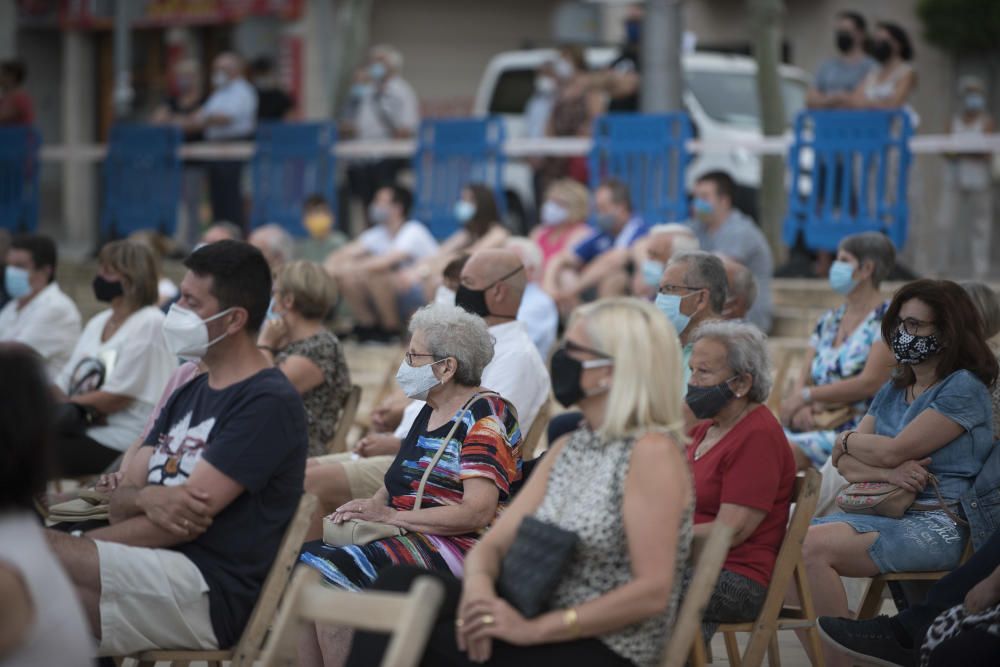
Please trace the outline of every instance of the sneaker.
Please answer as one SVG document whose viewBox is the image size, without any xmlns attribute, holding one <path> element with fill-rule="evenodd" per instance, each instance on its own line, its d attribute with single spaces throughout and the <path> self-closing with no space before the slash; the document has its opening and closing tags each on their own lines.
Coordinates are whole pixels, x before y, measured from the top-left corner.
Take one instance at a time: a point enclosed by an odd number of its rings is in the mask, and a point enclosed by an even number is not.
<svg viewBox="0 0 1000 667">
<path fill-rule="evenodd" d="M 912 648 L 906 648 L 900 642 L 887 616 L 881 615 L 872 619 L 858 620 L 830 617 L 820 617 L 817 621 L 819 632 L 823 640 L 865 665 L 872 665 L 880 667 L 913 667 L 916 663 L 917 652 Z"/>
</svg>

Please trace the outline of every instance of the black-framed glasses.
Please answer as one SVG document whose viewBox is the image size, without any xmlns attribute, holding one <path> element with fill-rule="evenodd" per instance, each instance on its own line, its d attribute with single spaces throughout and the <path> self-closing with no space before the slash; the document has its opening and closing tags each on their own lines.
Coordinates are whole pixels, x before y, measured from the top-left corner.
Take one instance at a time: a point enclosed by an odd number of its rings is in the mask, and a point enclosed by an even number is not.
<svg viewBox="0 0 1000 667">
<path fill-rule="evenodd" d="M 921 328 L 930 326 L 934 324 L 934 322 L 920 320 L 916 318 L 909 317 L 907 318 L 897 318 L 896 321 L 895 326 L 897 330 L 901 328 L 908 334 L 911 335 L 916 336 Z"/>
<path fill-rule="evenodd" d="M 524 269 L 524 265 L 522 264 L 515 269 L 486 286 L 480 289 L 474 290 L 475 291 L 485 291 L 490 289 L 500 283 L 512 277 Z M 469 288 L 466 286 L 469 290 L 473 288 Z"/>
<path fill-rule="evenodd" d="M 705 287 L 692 286 L 684 285 L 679 285 L 665 284 L 658 287 L 658 293 L 668 295 L 681 291 L 694 292 L 708 289 Z"/>
<path fill-rule="evenodd" d="M 429 357 L 433 359 L 434 355 L 429 353 L 414 353 L 407 351 L 405 354 L 406 363 L 410 366 L 414 366 L 413 362 L 414 358 L 423 357 Z"/>
</svg>

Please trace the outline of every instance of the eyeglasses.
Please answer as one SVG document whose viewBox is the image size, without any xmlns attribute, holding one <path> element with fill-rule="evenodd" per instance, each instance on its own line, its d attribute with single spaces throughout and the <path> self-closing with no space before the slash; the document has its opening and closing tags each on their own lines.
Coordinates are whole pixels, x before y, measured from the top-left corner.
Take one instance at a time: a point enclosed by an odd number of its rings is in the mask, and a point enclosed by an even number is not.
<svg viewBox="0 0 1000 667">
<path fill-rule="evenodd" d="M 896 329 L 902 328 L 907 334 L 916 336 L 921 328 L 930 326 L 934 324 L 934 322 L 921 320 L 914 318 L 897 318 L 895 325 Z"/>
<path fill-rule="evenodd" d="M 496 280 L 483 288 L 475 291 L 485 291 L 490 289 L 500 283 L 505 281 L 524 269 L 523 263 L 512 271 Z"/>
<path fill-rule="evenodd" d="M 580 345 L 568 339 L 563 342 L 562 348 L 568 352 L 574 352 L 590 354 L 599 357 L 598 359 L 580 360 L 583 368 L 587 369 L 614 365 L 613 357 L 597 350 Z"/>
<path fill-rule="evenodd" d="M 672 294 L 681 291 L 693 292 L 707 289 L 708 288 L 694 286 L 665 284 L 660 286 L 658 290 L 660 294 Z"/>
<path fill-rule="evenodd" d="M 429 357 L 433 359 L 434 355 L 429 353 L 414 353 L 407 351 L 405 354 L 405 358 L 408 365 L 413 366 L 413 362 L 414 358 L 419 357 Z"/>
</svg>

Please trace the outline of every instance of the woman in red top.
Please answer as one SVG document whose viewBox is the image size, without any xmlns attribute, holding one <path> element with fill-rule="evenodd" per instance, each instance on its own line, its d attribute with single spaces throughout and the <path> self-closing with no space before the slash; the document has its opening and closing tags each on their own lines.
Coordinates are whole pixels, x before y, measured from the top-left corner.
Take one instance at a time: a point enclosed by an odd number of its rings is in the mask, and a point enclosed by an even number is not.
<svg viewBox="0 0 1000 667">
<path fill-rule="evenodd" d="M 26 77 L 26 67 L 21 61 L 13 60 L 0 62 L 0 125 L 32 125 L 34 121 L 34 112 L 32 99 L 22 87 Z"/>
<path fill-rule="evenodd" d="M 762 606 L 780 545 L 784 537 L 796 472 L 795 463 L 781 425 L 764 404 L 772 384 L 764 335 L 753 325 L 736 322 L 708 322 L 699 327 L 692 336 L 691 375 L 685 400 L 699 422 L 691 429 L 687 456 L 693 471 L 696 495 L 695 534 L 707 535 L 716 520 L 736 530 L 730 551 L 703 618 L 703 633 L 708 641 L 720 623 L 753 621 Z"/>
<path fill-rule="evenodd" d="M 591 229 L 586 221 L 589 211 L 589 194 L 587 188 L 572 179 L 561 179 L 553 183 L 546 189 L 544 201 L 540 210 L 540 224 L 532 230 L 531 237 L 541 248 L 543 255 L 543 264 L 540 272 L 543 276 L 549 261 L 567 247 L 572 247 L 590 233 Z"/>
</svg>

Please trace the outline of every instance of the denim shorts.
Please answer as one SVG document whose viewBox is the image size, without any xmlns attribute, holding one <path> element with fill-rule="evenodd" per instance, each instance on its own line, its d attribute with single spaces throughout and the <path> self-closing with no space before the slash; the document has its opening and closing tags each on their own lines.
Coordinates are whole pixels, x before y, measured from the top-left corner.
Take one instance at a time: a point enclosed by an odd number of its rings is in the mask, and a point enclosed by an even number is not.
<svg viewBox="0 0 1000 667">
<path fill-rule="evenodd" d="M 969 535 L 968 529 L 958 525 L 944 512 L 940 511 L 909 511 L 900 519 L 871 515 L 848 513 L 839 513 L 813 519 L 812 525 L 835 523 L 847 523 L 858 533 L 878 532 L 879 536 L 869 549 L 869 555 L 881 573 L 950 570 L 958 565 Z"/>
</svg>

